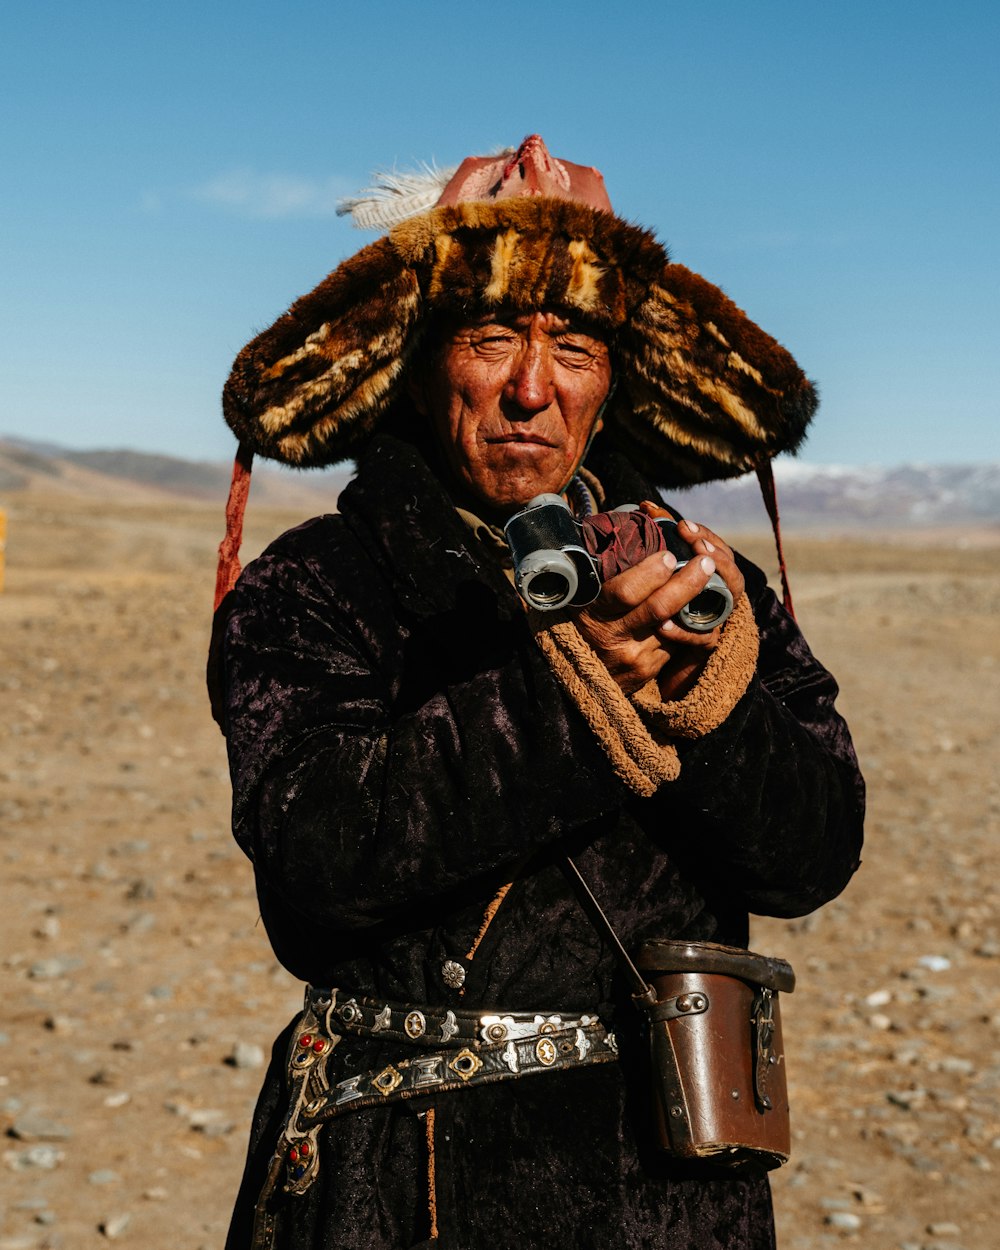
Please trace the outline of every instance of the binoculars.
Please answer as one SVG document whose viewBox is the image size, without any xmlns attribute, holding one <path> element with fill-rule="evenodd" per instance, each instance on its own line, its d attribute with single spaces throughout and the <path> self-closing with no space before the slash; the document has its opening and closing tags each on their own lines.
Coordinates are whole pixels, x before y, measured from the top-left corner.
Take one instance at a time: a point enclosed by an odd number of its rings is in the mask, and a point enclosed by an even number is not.
<svg viewBox="0 0 1000 1250">
<path fill-rule="evenodd" d="M 560 495 L 545 493 L 535 497 L 505 524 L 504 533 L 513 557 L 516 589 L 527 604 L 539 610 L 550 611 L 572 606 L 586 606 L 598 597 L 602 583 L 600 562 L 588 547 L 586 522 L 578 523 Z M 727 619 L 733 608 L 732 594 L 718 573 L 713 573 L 707 584 L 677 615 L 678 622 L 691 632 L 706 633 L 718 627 Z M 662 548 L 674 553 L 679 569 L 697 554 L 679 535 L 676 522 L 670 518 L 660 518 L 653 521 L 662 538 Z M 613 509 L 613 513 L 638 512 L 638 506 L 629 504 Z"/>
</svg>

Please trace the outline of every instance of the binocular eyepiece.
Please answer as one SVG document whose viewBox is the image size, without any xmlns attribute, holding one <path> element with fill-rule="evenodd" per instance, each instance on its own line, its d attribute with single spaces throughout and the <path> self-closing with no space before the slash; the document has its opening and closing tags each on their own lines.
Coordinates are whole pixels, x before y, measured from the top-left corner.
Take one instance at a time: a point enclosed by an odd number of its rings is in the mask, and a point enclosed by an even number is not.
<svg viewBox="0 0 1000 1250">
<path fill-rule="evenodd" d="M 559 495 L 547 493 L 536 496 L 523 509 L 508 520 L 504 532 L 513 557 L 516 589 L 531 607 L 544 611 L 589 604 L 599 596 L 602 582 L 599 562 L 588 548 L 586 532 Z M 677 614 L 678 622 L 690 631 L 707 633 L 721 625 L 728 617 L 734 607 L 732 594 L 718 573 L 713 573 L 703 590 Z M 654 522 L 661 535 L 664 547 L 675 555 L 679 569 L 697 554 L 679 535 L 676 522 L 669 518 L 659 518 Z M 638 510 L 636 505 L 624 505 L 612 511 L 625 513 Z"/>
<path fill-rule="evenodd" d="M 541 610 L 553 610 L 566 606 L 583 606 L 593 601 L 600 593 L 601 583 L 596 563 L 586 547 L 582 529 L 561 497 L 551 492 L 534 497 L 523 510 L 511 517 L 503 529 L 513 557 L 517 590 L 528 604 Z"/>
</svg>

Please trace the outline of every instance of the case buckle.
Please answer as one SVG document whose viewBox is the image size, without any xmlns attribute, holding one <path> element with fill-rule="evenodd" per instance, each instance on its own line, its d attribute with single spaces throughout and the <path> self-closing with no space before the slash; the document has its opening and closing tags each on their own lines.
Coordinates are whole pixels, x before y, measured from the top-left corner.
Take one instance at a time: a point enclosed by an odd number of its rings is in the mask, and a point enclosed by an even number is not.
<svg viewBox="0 0 1000 1250">
<path fill-rule="evenodd" d="M 774 1033 L 774 991 L 766 987 L 761 987 L 754 998 L 751 1010 L 751 1020 L 753 1044 L 753 1082 L 754 1098 L 759 1110 L 763 1112 L 771 1110 L 773 1105 L 768 1089 L 770 1068 L 778 1062 L 773 1047 Z"/>
</svg>

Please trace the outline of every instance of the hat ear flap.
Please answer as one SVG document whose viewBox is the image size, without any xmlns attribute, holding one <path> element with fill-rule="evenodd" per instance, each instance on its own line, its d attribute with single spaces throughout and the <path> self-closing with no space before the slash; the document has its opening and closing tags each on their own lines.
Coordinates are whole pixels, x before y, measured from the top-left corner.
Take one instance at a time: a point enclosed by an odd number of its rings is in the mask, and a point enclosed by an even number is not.
<svg viewBox="0 0 1000 1250">
<path fill-rule="evenodd" d="M 748 318 L 723 292 L 683 266 L 668 263 L 619 334 L 618 352 L 625 393 L 614 408 L 619 440 L 662 485 L 673 486 L 742 474 L 779 451 L 794 450 L 801 442 L 818 402 L 815 389 L 786 350 Z"/>
<path fill-rule="evenodd" d="M 387 238 L 379 239 L 345 262 L 239 353 L 222 395 L 225 418 L 242 443 L 259 455 L 301 467 L 331 464 L 354 455 L 399 391 L 401 375 L 412 346 L 422 298 L 415 272 L 403 262 Z"/>
</svg>

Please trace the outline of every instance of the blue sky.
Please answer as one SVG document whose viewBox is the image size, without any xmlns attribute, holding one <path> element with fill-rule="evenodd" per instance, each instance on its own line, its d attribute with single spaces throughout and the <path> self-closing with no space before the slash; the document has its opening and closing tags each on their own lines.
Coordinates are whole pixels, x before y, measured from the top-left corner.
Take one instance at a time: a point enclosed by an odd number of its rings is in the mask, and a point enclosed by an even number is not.
<svg viewBox="0 0 1000 1250">
<path fill-rule="evenodd" d="M 234 444 L 220 417 L 220 389 L 238 348 L 370 237 L 333 215 L 335 199 L 367 184 L 372 169 L 435 159 L 444 166 L 540 131 L 556 155 L 602 169 L 617 212 L 655 229 L 674 257 L 718 284 L 789 348 L 821 388 L 822 405 L 801 458 L 818 463 L 1000 460 L 1000 282 L 997 70 L 1000 6 L 990 3 L 735 3 L 507 3 L 233 4 L 38 3 L 6 14 L 0 59 L 4 123 L 0 137 L 0 432 L 85 447 L 123 446 L 206 459 L 227 458 Z"/>
</svg>

